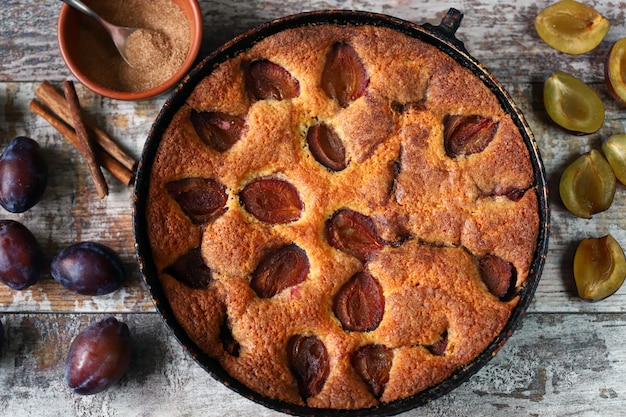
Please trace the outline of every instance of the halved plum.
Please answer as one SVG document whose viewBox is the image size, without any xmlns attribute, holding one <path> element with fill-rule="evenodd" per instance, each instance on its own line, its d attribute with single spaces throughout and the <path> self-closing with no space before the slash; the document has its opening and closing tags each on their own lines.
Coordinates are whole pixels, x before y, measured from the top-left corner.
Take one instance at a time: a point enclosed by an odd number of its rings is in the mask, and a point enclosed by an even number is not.
<svg viewBox="0 0 626 417">
<path fill-rule="evenodd" d="M 363 262 L 367 261 L 374 257 L 384 246 L 383 240 L 378 236 L 375 224 L 371 218 L 350 209 L 345 208 L 338 211 L 331 217 L 327 223 L 327 235 L 329 244 L 333 247 L 351 255 Z"/>
<path fill-rule="evenodd" d="M 201 112 L 192 110 L 190 114 L 190 119 L 193 126 L 200 139 L 209 147 L 221 153 L 230 149 L 235 143 L 241 139 L 245 126 L 245 120 L 241 117 L 219 112 Z"/>
<path fill-rule="evenodd" d="M 227 196 L 225 186 L 211 178 L 192 177 L 169 182 L 165 187 L 168 193 L 179 205 L 185 214 L 196 224 L 201 224 L 209 222 L 218 217 L 226 211 Z"/>
<path fill-rule="evenodd" d="M 250 285 L 260 298 L 270 298 L 286 288 L 296 285 L 304 281 L 309 271 L 310 264 L 305 251 L 295 244 L 290 244 L 273 251 L 263 258 L 253 273 Z"/>
<path fill-rule="evenodd" d="M 293 222 L 299 219 L 304 206 L 297 190 L 293 185 L 286 181 L 274 178 L 259 178 L 246 185 L 240 194 L 241 201 L 246 210 L 259 220 L 266 223 L 273 224 L 283 224 Z"/>
<path fill-rule="evenodd" d="M 622 285 L 626 277 L 626 258 L 623 250 L 615 238 L 609 234 L 600 238 L 586 238 L 579 243 L 574 258 L 574 276 L 579 296 L 583 299 L 589 301 L 599 301 L 615 293 Z"/>
<path fill-rule="evenodd" d="M 309 149 L 316 160 L 325 167 L 333 171 L 340 171 L 346 168 L 347 165 L 345 148 L 341 139 L 332 127 L 324 123 L 320 123 L 309 128 L 307 135 L 307 141 Z"/>
<path fill-rule="evenodd" d="M 461 156 L 466 156 L 483 151 L 493 140 L 498 129 L 499 124 L 491 118 L 483 117 L 479 115 L 447 115 L 444 119 L 444 145 L 446 153 L 449 157 L 454 158 Z"/>
<path fill-rule="evenodd" d="M 204 262 L 201 252 L 201 248 L 197 247 L 190 250 L 178 258 L 172 265 L 165 269 L 165 272 L 174 277 L 175 279 L 193 289 L 207 289 L 212 281 L 212 271 Z"/>
<path fill-rule="evenodd" d="M 345 108 L 351 103 L 363 95 L 369 83 L 369 77 L 361 59 L 353 47 L 346 43 L 342 42 L 338 42 L 333 45 L 327 55 L 326 60 L 321 79 L 321 86 L 328 97 L 337 101 L 340 106 Z"/>
<path fill-rule="evenodd" d="M 389 379 L 389 374 L 393 359 L 393 350 L 381 344 L 370 344 L 361 347 L 351 355 L 350 360 L 352 366 L 356 373 L 366 384 L 369 390 L 375 397 L 379 398 L 382 394 Z"/>
<path fill-rule="evenodd" d="M 543 99 L 546 110 L 550 118 L 558 125 L 569 132 L 581 135 L 594 133 L 602 127 L 605 117 L 605 107 L 598 93 L 580 79 L 566 72 L 557 70 L 544 81 Z"/>
<path fill-rule="evenodd" d="M 326 381 L 330 371 L 330 359 L 324 343 L 316 336 L 312 335 L 294 335 L 289 339 L 287 347 L 287 354 L 289 365 L 296 379 L 300 395 L 305 400 L 319 393 L 322 389 Z"/>
<path fill-rule="evenodd" d="M 626 37 L 614 42 L 610 49 L 604 64 L 604 70 L 605 82 L 610 93 L 619 101 L 623 104 L 626 104 Z"/>
<path fill-rule="evenodd" d="M 574 0 L 562 0 L 542 10 L 535 18 L 535 27 L 538 34 L 548 45 L 561 52 L 572 54 L 583 54 L 592 50 L 598 46 L 609 31 L 610 22 L 592 7 Z"/>
<path fill-rule="evenodd" d="M 626 134 L 614 134 L 604 139 L 602 143 L 602 150 L 606 158 L 613 170 L 617 179 L 623 184 L 626 185 Z"/>
<path fill-rule="evenodd" d="M 559 185 L 560 197 L 566 208 L 573 214 L 579 217 L 589 219 L 594 214 L 607 210 L 613 201 L 616 190 L 616 177 L 610 165 L 598 150 L 593 149 L 578 158 L 567 167 L 562 174 Z"/>
<path fill-rule="evenodd" d="M 441 336 L 439 340 L 430 345 L 426 346 L 426 348 L 432 355 L 437 356 L 444 356 L 449 343 L 448 332 L 449 331 L 445 331 Z"/>
<path fill-rule="evenodd" d="M 300 93 L 300 89 L 299 82 L 282 66 L 271 61 L 262 59 L 254 61 L 248 64 L 245 73 L 246 87 L 252 97 L 256 100 L 264 100 L 268 99 L 279 100 L 284 100 L 297 97 Z"/>
<path fill-rule="evenodd" d="M 488 254 L 478 259 L 478 263 L 480 275 L 487 288 L 492 294 L 500 299 L 505 299 L 514 293 L 517 275 L 514 266 L 509 262 L 493 254 Z"/>
<path fill-rule="evenodd" d="M 362 271 L 353 276 L 346 284 L 344 284 L 335 297 L 333 309 L 334 313 L 341 323 L 344 330 L 360 332 L 367 332 L 376 329 L 380 323 L 384 314 L 385 298 L 381 287 L 377 280 L 367 271 Z"/>
</svg>

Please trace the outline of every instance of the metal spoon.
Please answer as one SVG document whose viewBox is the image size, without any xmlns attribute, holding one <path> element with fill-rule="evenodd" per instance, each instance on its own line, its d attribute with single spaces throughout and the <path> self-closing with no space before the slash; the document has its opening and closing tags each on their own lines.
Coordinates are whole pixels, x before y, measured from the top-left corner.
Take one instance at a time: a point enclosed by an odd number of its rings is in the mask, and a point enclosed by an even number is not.
<svg viewBox="0 0 626 417">
<path fill-rule="evenodd" d="M 128 37 L 135 31 L 140 28 L 135 28 L 119 26 L 112 24 L 101 17 L 79 0 L 60 0 L 80 11 L 100 23 L 110 35 L 118 51 L 124 60 L 132 67 L 133 66 L 126 56 L 125 53 Z"/>
</svg>

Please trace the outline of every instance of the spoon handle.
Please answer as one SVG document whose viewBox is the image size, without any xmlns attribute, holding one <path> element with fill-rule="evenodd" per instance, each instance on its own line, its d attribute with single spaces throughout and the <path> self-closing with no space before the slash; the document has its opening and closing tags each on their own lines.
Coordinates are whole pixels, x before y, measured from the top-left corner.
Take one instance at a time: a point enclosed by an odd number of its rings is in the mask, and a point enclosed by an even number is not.
<svg viewBox="0 0 626 417">
<path fill-rule="evenodd" d="M 92 18 L 97 21 L 106 25 L 108 23 L 87 6 L 83 2 L 79 0 L 60 0 L 71 6 Z"/>
<path fill-rule="evenodd" d="M 122 57 L 128 64 L 129 66 L 133 67 L 133 64 L 129 60 L 125 54 L 126 45 L 126 41 L 132 32 L 136 30 L 135 28 L 131 28 L 114 25 L 98 15 L 81 1 L 79 0 L 60 0 L 65 3 L 92 18 L 101 24 L 107 31 L 111 37 L 115 46 Z"/>
</svg>

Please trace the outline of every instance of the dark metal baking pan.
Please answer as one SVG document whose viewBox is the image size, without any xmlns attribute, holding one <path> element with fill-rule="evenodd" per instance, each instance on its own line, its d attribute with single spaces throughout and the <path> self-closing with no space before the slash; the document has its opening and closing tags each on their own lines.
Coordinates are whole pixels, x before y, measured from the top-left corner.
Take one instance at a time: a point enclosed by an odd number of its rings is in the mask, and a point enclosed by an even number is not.
<svg viewBox="0 0 626 417">
<path fill-rule="evenodd" d="M 533 135 L 521 112 L 500 83 L 475 59 L 471 56 L 455 35 L 463 15 L 457 10 L 451 9 L 438 26 L 428 24 L 420 25 L 385 15 L 361 11 L 331 10 L 310 12 L 282 18 L 262 25 L 231 40 L 201 61 L 193 71 L 185 78 L 168 99 L 155 121 L 144 147 L 135 181 L 133 219 L 137 253 L 141 271 L 153 298 L 157 309 L 182 345 L 204 369 L 216 379 L 240 394 L 264 406 L 290 414 L 308 416 L 385 416 L 397 414 L 420 406 L 446 394 L 461 384 L 485 365 L 503 346 L 510 337 L 524 315 L 532 299 L 539 281 L 547 253 L 549 230 L 549 209 L 547 184 L 544 167 Z M 146 199 L 151 168 L 161 137 L 176 111 L 182 106 L 200 81 L 221 63 L 248 49 L 260 40 L 284 30 L 304 26 L 330 23 L 340 25 L 375 25 L 392 29 L 435 46 L 478 76 L 499 100 L 502 107 L 512 118 L 522 135 L 528 150 L 534 171 L 534 186 L 537 192 L 540 226 L 536 250 L 527 281 L 519 293 L 519 301 L 503 330 L 483 352 L 468 364 L 458 369 L 444 381 L 415 395 L 371 408 L 355 410 L 316 409 L 275 400 L 263 396 L 250 389 L 229 375 L 216 360 L 203 353 L 186 334 L 175 318 L 160 283 L 151 253 L 147 235 L 146 213 Z"/>
</svg>

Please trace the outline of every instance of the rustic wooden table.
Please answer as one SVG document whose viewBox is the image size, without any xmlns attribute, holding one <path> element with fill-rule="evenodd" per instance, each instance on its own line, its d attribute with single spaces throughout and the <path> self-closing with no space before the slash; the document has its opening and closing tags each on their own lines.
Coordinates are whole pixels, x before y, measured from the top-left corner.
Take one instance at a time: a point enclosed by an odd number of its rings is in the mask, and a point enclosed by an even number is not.
<svg viewBox="0 0 626 417">
<path fill-rule="evenodd" d="M 449 7 L 460 8 L 465 15 L 457 34 L 469 51 L 499 79 L 525 114 L 537 140 L 548 173 L 552 214 L 550 248 L 540 285 L 526 317 L 500 353 L 467 382 L 448 395 L 403 415 L 475 416 L 504 415 L 565 416 L 621 416 L 626 414 L 626 287 L 604 301 L 591 304 L 578 299 L 570 265 L 579 239 L 610 233 L 626 248 L 626 187 L 619 185 L 613 207 L 589 220 L 578 219 L 566 212 L 558 196 L 558 179 L 565 165 L 582 153 L 599 146 L 602 136 L 626 132 L 625 109 L 609 96 L 603 81 L 603 63 L 611 43 L 626 35 L 626 0 L 587 0 L 613 24 L 601 46 L 583 56 L 568 56 L 552 50 L 539 39 L 533 27 L 533 17 L 553 0 L 466 0 L 455 3 L 424 0 L 232 1 L 200 1 L 204 17 L 203 56 L 233 36 L 256 25 L 284 15 L 326 8 L 359 9 L 380 12 L 418 23 L 438 23 Z M 41 242 L 48 262 L 62 247 L 77 241 L 96 240 L 118 250 L 130 275 L 123 289 L 102 297 L 81 297 L 66 291 L 47 272 L 40 283 L 21 292 L 0 285 L 0 320 L 5 324 L 6 336 L 0 360 L 0 416 L 267 416 L 280 415 L 237 395 L 214 380 L 198 366 L 180 346 L 156 312 L 138 269 L 133 245 L 131 189 L 108 176 L 111 193 L 106 199 L 98 200 L 84 160 L 54 129 L 27 109 L 36 87 L 45 79 L 56 85 L 72 77 L 62 61 L 56 42 L 56 18 L 62 3 L 55 1 L 4 0 L 2 8 L 2 28 L 0 32 L 0 147 L 21 134 L 38 140 L 48 156 L 51 176 L 45 195 L 39 204 L 24 214 L 0 213 L 0 217 L 19 220 L 30 228 Z M 132 333 L 134 353 L 130 368 L 118 386 L 95 396 L 75 396 L 65 387 L 62 376 L 67 346 L 81 328 L 109 313 L 128 323 Z M 542 106 L 542 79 L 558 68 L 585 79 L 602 96 L 608 112 L 603 129 L 589 136 L 572 136 L 551 125 Z M 134 157 L 139 158 L 146 135 L 165 98 L 129 103 L 105 99 L 77 85 L 78 94 L 87 113 Z"/>
</svg>

